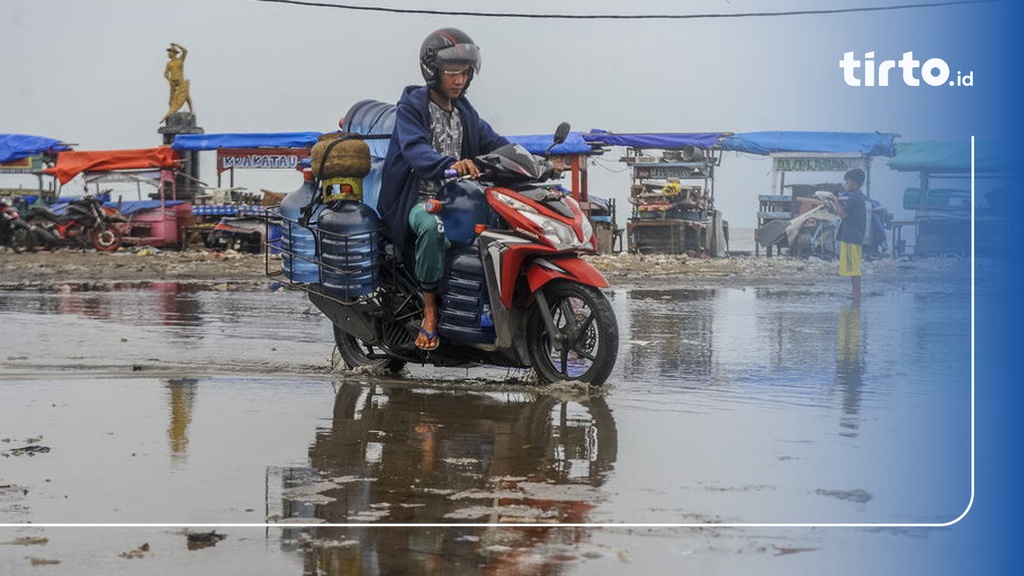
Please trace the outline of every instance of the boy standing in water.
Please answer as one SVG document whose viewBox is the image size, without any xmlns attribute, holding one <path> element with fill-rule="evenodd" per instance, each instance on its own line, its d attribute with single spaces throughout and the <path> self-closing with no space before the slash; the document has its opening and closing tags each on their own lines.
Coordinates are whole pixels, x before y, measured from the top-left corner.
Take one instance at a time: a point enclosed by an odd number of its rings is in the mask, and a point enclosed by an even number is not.
<svg viewBox="0 0 1024 576">
<path fill-rule="evenodd" d="M 851 298 L 854 306 L 859 305 L 861 297 L 861 274 L 862 246 L 866 237 L 868 222 L 867 197 L 861 189 L 865 180 L 865 172 L 859 168 L 847 171 L 844 176 L 844 186 L 848 195 L 846 200 L 841 203 L 833 197 L 833 203 L 841 219 L 838 235 L 840 246 L 839 275 L 851 278 L 852 291 Z"/>
</svg>

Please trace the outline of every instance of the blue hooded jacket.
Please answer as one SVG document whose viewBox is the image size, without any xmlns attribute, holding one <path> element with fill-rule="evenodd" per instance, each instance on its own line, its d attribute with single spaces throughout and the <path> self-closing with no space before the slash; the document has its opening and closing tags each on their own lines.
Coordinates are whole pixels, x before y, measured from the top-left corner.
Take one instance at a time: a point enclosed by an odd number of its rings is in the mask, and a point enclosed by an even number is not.
<svg viewBox="0 0 1024 576">
<path fill-rule="evenodd" d="M 463 138 L 460 158 L 439 154 L 432 146 L 429 108 L 429 88 L 425 86 L 410 86 L 405 89 L 396 109 L 395 125 L 382 169 L 382 182 L 377 208 L 386 227 L 388 235 L 398 246 L 403 246 L 408 229 L 408 213 L 416 203 L 422 179 L 437 181 L 444 179 L 444 172 L 459 160 L 489 153 L 509 142 L 484 121 L 465 97 L 457 98 L 454 102 L 463 126 Z"/>
</svg>

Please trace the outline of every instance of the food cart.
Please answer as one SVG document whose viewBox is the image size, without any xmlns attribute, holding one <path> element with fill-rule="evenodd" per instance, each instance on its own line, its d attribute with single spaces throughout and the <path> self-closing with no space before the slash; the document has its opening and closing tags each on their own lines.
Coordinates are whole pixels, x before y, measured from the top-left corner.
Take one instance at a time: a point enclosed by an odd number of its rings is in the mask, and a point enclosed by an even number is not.
<svg viewBox="0 0 1024 576">
<path fill-rule="evenodd" d="M 604 146 L 625 146 L 627 154 L 621 159 L 631 170 L 630 200 L 632 211 L 626 230 L 628 252 L 640 253 L 682 254 L 688 252 L 724 257 L 726 250 L 727 224 L 714 206 L 714 172 L 721 160 L 721 151 L 716 147 L 724 133 L 647 133 L 615 134 L 605 131 L 593 130 L 584 136 L 587 142 Z"/>
</svg>

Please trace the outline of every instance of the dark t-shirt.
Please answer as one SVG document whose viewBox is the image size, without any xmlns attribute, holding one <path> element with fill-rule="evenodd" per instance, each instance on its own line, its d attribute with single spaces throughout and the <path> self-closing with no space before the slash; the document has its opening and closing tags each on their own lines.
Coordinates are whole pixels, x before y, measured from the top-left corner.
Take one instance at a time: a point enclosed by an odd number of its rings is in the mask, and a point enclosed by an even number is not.
<svg viewBox="0 0 1024 576">
<path fill-rule="evenodd" d="M 858 245 L 864 244 L 867 227 L 867 199 L 864 193 L 860 189 L 849 193 L 843 204 L 843 208 L 846 215 L 841 222 L 838 234 L 839 241 Z"/>
</svg>

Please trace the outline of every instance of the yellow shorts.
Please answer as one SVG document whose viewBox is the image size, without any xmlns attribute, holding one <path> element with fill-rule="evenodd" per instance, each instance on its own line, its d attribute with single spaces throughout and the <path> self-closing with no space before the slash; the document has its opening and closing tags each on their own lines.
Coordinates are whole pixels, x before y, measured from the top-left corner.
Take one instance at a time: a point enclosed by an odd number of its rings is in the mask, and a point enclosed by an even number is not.
<svg viewBox="0 0 1024 576">
<path fill-rule="evenodd" d="M 839 275 L 844 277 L 853 276 L 861 276 L 862 245 L 840 242 Z"/>
</svg>

